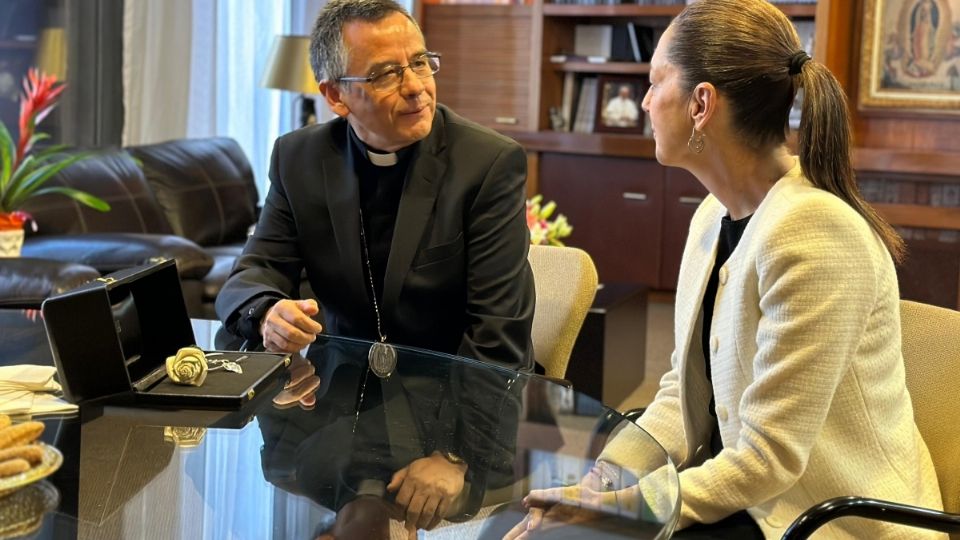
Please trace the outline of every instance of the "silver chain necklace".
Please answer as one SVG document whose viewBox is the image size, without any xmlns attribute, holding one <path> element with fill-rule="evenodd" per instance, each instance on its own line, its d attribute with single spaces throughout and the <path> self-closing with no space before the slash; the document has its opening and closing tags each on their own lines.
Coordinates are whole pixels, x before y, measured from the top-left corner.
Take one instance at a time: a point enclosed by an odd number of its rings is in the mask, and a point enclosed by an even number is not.
<svg viewBox="0 0 960 540">
<path fill-rule="evenodd" d="M 367 242 L 365 237 L 363 213 L 360 209 L 360 236 L 366 265 L 374 311 L 376 317 L 377 333 L 379 337 L 379 342 L 375 342 L 370 348 L 368 354 L 368 365 L 371 371 L 380 378 L 387 378 L 393 373 L 397 364 L 397 354 L 395 348 L 386 342 L 386 337 L 382 329 L 381 315 L 379 307 Z"/>
</svg>

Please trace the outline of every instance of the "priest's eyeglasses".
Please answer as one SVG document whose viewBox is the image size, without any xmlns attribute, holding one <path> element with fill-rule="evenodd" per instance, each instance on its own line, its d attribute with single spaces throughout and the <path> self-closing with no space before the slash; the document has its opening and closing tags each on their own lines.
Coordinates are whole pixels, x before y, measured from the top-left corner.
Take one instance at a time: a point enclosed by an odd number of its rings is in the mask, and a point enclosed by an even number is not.
<svg viewBox="0 0 960 540">
<path fill-rule="evenodd" d="M 374 90 L 383 93 L 396 91 L 402 85 L 405 70 L 409 68 L 414 75 L 421 79 L 430 77 L 438 72 L 440 68 L 440 53 L 432 52 L 426 52 L 414 58 L 407 66 L 393 65 L 387 66 L 365 77 L 346 76 L 338 78 L 337 82 L 362 82 L 369 83 Z"/>
</svg>

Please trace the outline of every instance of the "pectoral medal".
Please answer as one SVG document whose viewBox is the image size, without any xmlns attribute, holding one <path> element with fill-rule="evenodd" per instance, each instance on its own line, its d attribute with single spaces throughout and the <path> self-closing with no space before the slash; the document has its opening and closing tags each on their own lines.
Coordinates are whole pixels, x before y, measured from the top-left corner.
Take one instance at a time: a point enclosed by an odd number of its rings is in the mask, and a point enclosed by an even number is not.
<svg viewBox="0 0 960 540">
<path fill-rule="evenodd" d="M 377 342 L 372 345 L 368 353 L 368 361 L 369 367 L 373 373 L 382 379 L 388 378 L 392 374 L 396 367 L 397 363 L 397 354 L 394 347 L 384 342 Z"/>
</svg>

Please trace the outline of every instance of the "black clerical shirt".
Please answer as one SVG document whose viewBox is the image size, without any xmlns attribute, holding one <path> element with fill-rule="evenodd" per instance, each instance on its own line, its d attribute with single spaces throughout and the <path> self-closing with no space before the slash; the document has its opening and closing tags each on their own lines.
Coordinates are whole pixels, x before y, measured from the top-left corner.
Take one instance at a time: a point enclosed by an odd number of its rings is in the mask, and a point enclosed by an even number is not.
<svg viewBox="0 0 960 540">
<path fill-rule="evenodd" d="M 378 165 L 372 162 L 368 153 L 383 154 L 370 148 L 362 142 L 350 126 L 348 148 L 352 165 L 359 182 L 359 198 L 363 219 L 362 224 L 366 246 L 366 252 L 361 248 L 365 275 L 369 278 L 366 257 L 368 253 L 375 291 L 370 292 L 375 295 L 379 302 L 382 297 L 384 279 L 395 227 L 400 200 L 414 149 L 415 145 L 399 150 L 396 154 L 396 162 L 392 165 Z"/>
</svg>

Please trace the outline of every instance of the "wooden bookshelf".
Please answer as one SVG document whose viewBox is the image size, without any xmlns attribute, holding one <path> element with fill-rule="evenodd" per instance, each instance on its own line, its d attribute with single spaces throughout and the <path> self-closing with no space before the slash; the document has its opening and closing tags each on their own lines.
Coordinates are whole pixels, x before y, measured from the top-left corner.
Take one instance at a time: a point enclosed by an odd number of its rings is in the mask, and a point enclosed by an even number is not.
<svg viewBox="0 0 960 540">
<path fill-rule="evenodd" d="M 585 5 L 544 3 L 542 13 L 546 16 L 571 17 L 675 17 L 687 6 L 683 5 L 668 5 L 664 6 L 652 5 L 623 4 L 617 5 Z M 816 16 L 817 4 L 797 3 L 795 4 L 774 4 L 788 16 L 798 18 L 812 18 Z"/>
<path fill-rule="evenodd" d="M 609 5 L 585 5 L 544 3 L 542 13 L 546 16 L 571 17 L 673 17 L 679 14 L 685 6 L 679 5 L 660 6 L 631 4 Z"/>
<path fill-rule="evenodd" d="M 551 63 L 552 70 L 560 72 L 590 73 L 605 74 L 648 74 L 650 70 L 650 64 L 638 62 L 609 62 L 597 63 L 581 61 L 570 61 L 559 63 Z"/>
<path fill-rule="evenodd" d="M 655 158 L 655 143 L 652 138 L 633 135 L 602 133 L 588 133 L 553 131 L 544 131 L 532 132 L 511 132 L 511 137 L 521 143 L 528 151 L 551 152 L 585 155 L 626 157 L 650 159 Z"/>
</svg>

